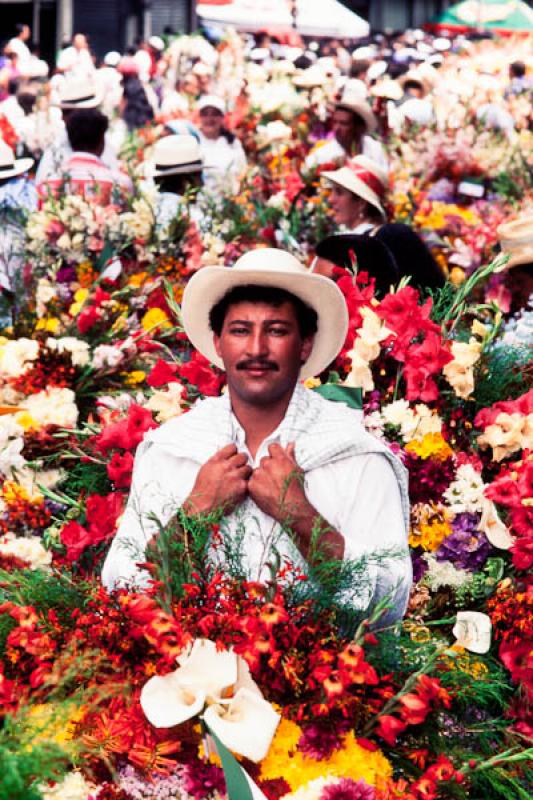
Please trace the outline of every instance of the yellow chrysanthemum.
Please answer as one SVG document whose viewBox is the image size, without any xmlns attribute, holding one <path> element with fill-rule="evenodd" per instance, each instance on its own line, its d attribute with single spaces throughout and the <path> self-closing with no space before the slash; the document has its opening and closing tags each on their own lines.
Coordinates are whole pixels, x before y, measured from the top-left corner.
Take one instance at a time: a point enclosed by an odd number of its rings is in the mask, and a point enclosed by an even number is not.
<svg viewBox="0 0 533 800">
<path fill-rule="evenodd" d="M 307 378 L 304 382 L 304 386 L 309 389 L 312 389 L 321 385 L 321 382 L 319 378 L 313 377 L 309 377 L 311 378 Z"/>
<path fill-rule="evenodd" d="M 145 380 L 146 376 L 145 372 L 141 370 L 135 370 L 128 373 L 123 373 L 126 385 L 131 386 L 135 386 L 141 383 Z"/>
<path fill-rule="evenodd" d="M 315 779 L 326 776 L 350 777 L 354 780 L 364 779 L 368 784 L 376 786 L 383 785 L 384 781 L 392 775 L 392 767 L 380 750 L 369 751 L 358 744 L 353 732 L 349 732 L 342 740 L 342 746 L 331 754 L 325 762 L 311 758 L 298 751 L 296 747 L 302 731 L 297 725 L 283 719 L 267 756 L 261 764 L 261 778 L 265 780 L 269 779 L 284 778 L 293 792 Z"/>
<path fill-rule="evenodd" d="M 131 275 L 128 279 L 128 284 L 133 287 L 137 288 L 143 285 L 148 275 L 147 271 L 142 271 Z"/>
<path fill-rule="evenodd" d="M 62 707 L 49 704 L 38 704 L 29 708 L 24 717 L 20 722 L 20 726 L 31 740 L 33 744 L 44 742 L 53 742 L 68 751 L 73 749 L 71 744 L 75 734 L 76 723 L 83 717 L 84 709 L 71 704 Z"/>
<path fill-rule="evenodd" d="M 454 454 L 440 432 L 426 433 L 420 441 L 416 439 L 409 442 L 405 448 L 408 452 L 412 452 L 424 460 L 428 458 L 432 457 L 438 460 L 443 461 Z"/>
<path fill-rule="evenodd" d="M 38 430 L 40 426 L 27 411 L 22 411 L 17 413 L 15 417 L 15 421 L 26 431 L 33 430 Z"/>
<path fill-rule="evenodd" d="M 150 330 L 156 327 L 167 329 L 171 327 L 171 324 L 165 312 L 159 308 L 152 308 L 147 311 L 143 317 L 141 323 L 142 327 L 146 331 Z"/>
<path fill-rule="evenodd" d="M 411 547 L 422 547 L 423 550 L 432 552 L 438 548 L 444 539 L 452 533 L 452 529 L 449 523 L 443 520 L 435 520 L 429 523 L 423 523 L 411 529 L 409 537 L 409 543 Z"/>
</svg>

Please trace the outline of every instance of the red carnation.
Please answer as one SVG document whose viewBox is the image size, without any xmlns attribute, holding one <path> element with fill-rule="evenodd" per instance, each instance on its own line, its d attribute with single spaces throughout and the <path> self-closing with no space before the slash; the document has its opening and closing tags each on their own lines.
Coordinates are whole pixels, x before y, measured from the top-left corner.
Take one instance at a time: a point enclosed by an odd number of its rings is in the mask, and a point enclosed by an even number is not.
<svg viewBox="0 0 533 800">
<path fill-rule="evenodd" d="M 85 549 L 92 543 L 91 534 L 83 527 L 75 521 L 70 521 L 63 528 L 60 534 L 61 543 L 67 548 L 67 560 L 71 562 L 77 561 Z"/>
<path fill-rule="evenodd" d="M 77 326 L 80 333 L 83 334 L 87 333 L 101 318 L 101 311 L 95 306 L 91 305 L 81 311 L 77 320 Z"/>
</svg>

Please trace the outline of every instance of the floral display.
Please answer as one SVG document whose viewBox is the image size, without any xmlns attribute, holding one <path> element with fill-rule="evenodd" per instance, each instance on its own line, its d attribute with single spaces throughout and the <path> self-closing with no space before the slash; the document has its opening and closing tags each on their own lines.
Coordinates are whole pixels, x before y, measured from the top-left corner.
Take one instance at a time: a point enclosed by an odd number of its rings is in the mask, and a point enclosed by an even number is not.
<svg viewBox="0 0 533 800">
<path fill-rule="evenodd" d="M 320 136 L 326 89 L 314 87 L 305 96 L 281 74 L 269 83 L 245 61 L 239 37 L 228 36 L 215 48 L 200 37 L 177 37 L 167 50 L 171 69 L 192 68 L 200 58 L 214 67 L 226 100 L 235 100 L 228 114 L 249 158 L 238 192 L 213 193 L 206 187 L 184 194 L 170 224 L 157 223 L 158 191 L 141 176 L 155 140 L 173 114 L 164 115 L 132 134 L 122 152 L 122 165 L 133 175 L 133 190 L 104 205 L 75 193 L 44 198 L 24 223 L 25 245 L 14 291 L 3 293 L 0 321 L 0 747 L 0 797 L 28 800 L 418 800 L 530 798 L 533 725 L 533 581 L 533 390 L 531 382 L 531 307 L 511 310 L 512 271 L 497 250 L 497 226 L 531 204 L 531 131 L 521 124 L 513 141 L 476 125 L 475 110 L 465 101 L 455 125 L 394 131 L 386 142 L 391 163 L 391 220 L 407 222 L 424 238 L 449 280 L 439 290 L 426 291 L 403 280 L 382 297 L 357 261 L 333 274 L 349 312 L 348 335 L 334 364 L 305 382 L 309 389 L 333 386 L 362 391 L 364 428 L 393 451 L 409 470 L 409 540 L 414 578 L 405 620 L 385 625 L 387 600 L 365 614 L 348 609 L 342 598 L 360 578 L 361 563 L 318 562 L 304 571 L 288 560 L 274 565 L 269 581 L 244 580 L 237 555 L 231 569 L 222 572 L 217 557 L 223 546 L 219 516 L 198 520 L 181 513 L 149 544 L 145 565 L 151 580 L 145 591 L 105 591 L 100 571 L 126 507 L 137 449 L 148 432 L 189 411 L 198 399 L 218 396 L 226 390 L 224 373 L 195 350 L 183 331 L 180 304 L 190 275 L 208 265 L 230 265 L 252 246 L 282 247 L 310 266 L 318 241 L 335 230 L 325 183 L 304 161 Z M 482 197 L 465 196 L 463 182 L 483 183 Z M 239 95 L 244 76 L 255 89 L 252 103 Z M 0 133 L 9 144 L 15 134 L 0 116 Z M 442 73 L 450 78 L 458 56 L 452 54 Z M 436 114 L 442 117 L 448 101 L 441 95 Z M 516 100 L 518 119 L 527 113 Z"/>
</svg>

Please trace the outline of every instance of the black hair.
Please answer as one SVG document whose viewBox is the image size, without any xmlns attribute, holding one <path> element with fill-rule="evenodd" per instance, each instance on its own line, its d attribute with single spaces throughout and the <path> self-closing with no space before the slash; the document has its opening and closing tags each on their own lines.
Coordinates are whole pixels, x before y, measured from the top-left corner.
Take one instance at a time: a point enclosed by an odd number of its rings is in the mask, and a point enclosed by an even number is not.
<svg viewBox="0 0 533 800">
<path fill-rule="evenodd" d="M 102 145 L 104 137 L 108 127 L 108 118 L 97 109 L 78 109 L 73 111 L 68 116 L 66 123 L 68 138 L 73 151 L 83 151 L 91 153 L 96 153 Z"/>
<path fill-rule="evenodd" d="M 139 78 L 135 75 L 124 75 L 122 80 L 123 86 L 123 98 L 125 106 L 122 112 L 122 117 L 129 131 L 139 128 L 143 126 L 154 118 L 154 111 L 148 100 L 145 90 Z"/>
<path fill-rule="evenodd" d="M 7 90 L 9 95 L 16 95 L 20 85 L 20 78 L 16 77 L 12 77 L 8 79 Z"/>
<path fill-rule="evenodd" d="M 195 172 L 181 173 L 176 173 L 165 175 L 156 176 L 155 180 L 161 193 L 164 192 L 173 193 L 179 195 L 183 195 L 188 191 L 195 188 L 200 188 L 202 184 L 202 172 L 199 170 Z"/>
<path fill-rule="evenodd" d="M 520 61 L 516 61 L 511 63 L 509 68 L 512 76 L 516 78 L 520 78 L 525 76 L 526 72 L 526 67 L 524 62 Z"/>
<path fill-rule="evenodd" d="M 23 23 L 19 23 L 15 25 L 15 29 L 17 37 L 22 33 L 29 27 L 27 24 Z"/>
<path fill-rule="evenodd" d="M 232 287 L 211 309 L 209 315 L 209 321 L 211 329 L 216 335 L 220 336 L 228 309 L 232 306 L 242 302 L 248 302 L 254 304 L 265 304 L 277 308 L 287 302 L 292 304 L 297 319 L 300 336 L 304 339 L 314 335 L 318 328 L 318 316 L 316 311 L 295 295 L 287 290 L 275 287 L 251 284 Z"/>
</svg>

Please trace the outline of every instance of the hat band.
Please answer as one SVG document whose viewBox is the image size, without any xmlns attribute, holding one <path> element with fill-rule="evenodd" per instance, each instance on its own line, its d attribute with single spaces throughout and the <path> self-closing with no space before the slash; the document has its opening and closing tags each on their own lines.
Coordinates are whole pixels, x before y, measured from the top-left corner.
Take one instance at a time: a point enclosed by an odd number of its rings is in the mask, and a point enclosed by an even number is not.
<svg viewBox="0 0 533 800">
<path fill-rule="evenodd" d="M 163 165 L 156 163 L 155 168 L 159 171 L 163 172 L 172 170 L 178 167 L 183 168 L 188 167 L 203 166 L 203 162 L 201 159 L 197 159 L 197 160 L 189 162 L 181 163 L 176 163 L 169 165 Z"/>
<path fill-rule="evenodd" d="M 353 166 L 348 162 L 346 165 L 352 172 L 355 176 L 368 186 L 378 197 L 383 198 L 385 194 L 385 188 L 381 181 L 372 173 L 357 166 Z"/>
<path fill-rule="evenodd" d="M 85 102 L 92 99 L 96 99 L 96 95 L 93 93 L 86 96 L 79 97 L 75 98 L 70 98 L 62 99 L 60 102 L 63 104 L 67 103 L 72 104 L 80 103 L 81 102 Z"/>
<path fill-rule="evenodd" d="M 4 165 L 0 165 L 0 173 L 10 171 L 17 167 L 14 160 L 11 164 Z"/>
</svg>

